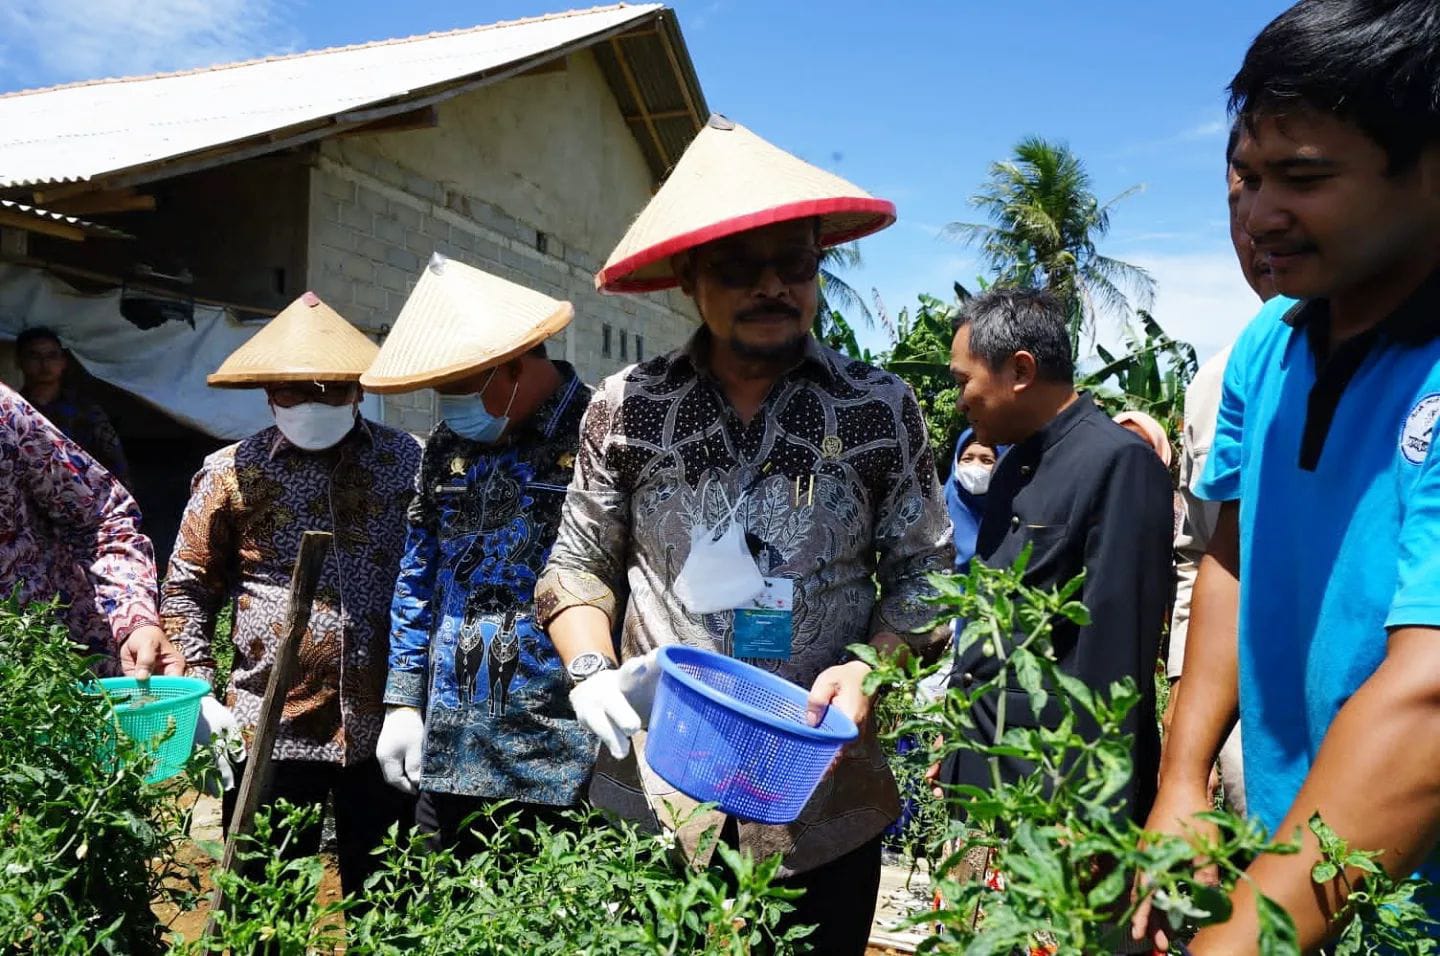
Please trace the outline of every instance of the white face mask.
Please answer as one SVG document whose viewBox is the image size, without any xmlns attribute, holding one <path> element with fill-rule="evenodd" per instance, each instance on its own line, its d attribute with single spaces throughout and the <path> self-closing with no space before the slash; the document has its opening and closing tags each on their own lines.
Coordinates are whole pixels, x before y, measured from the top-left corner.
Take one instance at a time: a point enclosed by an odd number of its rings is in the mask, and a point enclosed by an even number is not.
<svg viewBox="0 0 1440 956">
<path fill-rule="evenodd" d="M 991 476 L 992 468 L 979 464 L 964 463 L 957 464 L 955 473 L 958 483 L 969 493 L 975 495 L 983 495 L 988 492 Z"/>
<path fill-rule="evenodd" d="M 318 451 L 332 447 L 340 442 L 355 425 L 356 413 L 354 404 L 334 406 L 316 402 L 309 402 L 286 408 L 272 405 L 272 410 L 277 427 L 288 441 L 303 450 Z"/>
</svg>

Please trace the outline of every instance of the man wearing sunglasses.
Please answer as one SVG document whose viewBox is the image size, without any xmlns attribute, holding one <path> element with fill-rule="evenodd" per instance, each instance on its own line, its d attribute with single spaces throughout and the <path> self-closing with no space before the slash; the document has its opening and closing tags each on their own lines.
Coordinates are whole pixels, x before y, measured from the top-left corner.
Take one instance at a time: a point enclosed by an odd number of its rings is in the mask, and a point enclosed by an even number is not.
<svg viewBox="0 0 1440 956">
<path fill-rule="evenodd" d="M 219 735 L 247 734 L 257 721 L 287 612 L 291 574 L 304 531 L 329 531 L 334 535 L 318 583 L 308 631 L 301 639 L 298 672 L 287 696 L 274 749 L 271 782 L 261 797 L 262 807 L 282 798 L 301 805 L 334 804 L 341 883 L 346 894 L 358 891 L 377 862 L 371 855 L 389 827 L 410 814 L 404 796 L 385 784 L 374 754 L 384 715 L 382 698 L 387 669 L 389 606 L 405 538 L 405 516 L 421 452 L 412 436 L 360 418 L 358 380 L 378 352 L 376 345 L 312 294 L 307 292 L 235 352 L 207 379 L 213 387 L 263 388 L 276 425 L 209 456 L 195 480 L 162 592 L 161 615 L 166 629 L 184 651 L 193 676 L 215 681 L 214 628 L 222 608 L 234 601 L 232 668 L 224 706 L 211 696 L 202 702 L 204 728 Z M 316 853 L 321 833 L 318 823 L 290 843 L 297 854 Z M 225 819 L 233 812 L 234 790 L 226 792 Z"/>
<path fill-rule="evenodd" d="M 590 794 L 596 804 L 643 823 L 678 827 L 679 847 L 693 863 L 705 863 L 707 829 L 760 858 L 781 853 L 785 883 L 804 891 L 786 925 L 817 925 L 808 943 L 820 954 L 863 954 L 876 901 L 882 831 L 898 816 L 899 795 L 868 722 L 871 703 L 861 688 L 869 667 L 846 653 L 852 643 L 939 653 L 944 632 L 918 632 L 929 623 L 927 574 L 952 567 L 949 522 L 918 404 L 900 379 L 821 346 L 812 333 L 819 297 L 817 274 L 822 248 L 879 230 L 894 221 L 893 206 L 778 149 L 718 116 L 700 133 L 597 277 L 603 292 L 635 292 L 679 286 L 694 302 L 704 322 L 687 345 L 606 379 L 590 403 L 559 537 L 536 591 L 536 607 L 576 685 L 570 696 L 579 720 L 604 742 Z M 652 652 L 675 641 L 710 648 L 756 663 L 811 691 L 809 720 L 817 723 L 828 706 L 838 707 L 866 730 L 841 756 L 795 824 L 771 826 L 692 812 L 697 805 L 649 770 L 641 736 L 656 673 Z M 618 655 L 611 639 L 612 621 L 622 624 Z"/>
</svg>

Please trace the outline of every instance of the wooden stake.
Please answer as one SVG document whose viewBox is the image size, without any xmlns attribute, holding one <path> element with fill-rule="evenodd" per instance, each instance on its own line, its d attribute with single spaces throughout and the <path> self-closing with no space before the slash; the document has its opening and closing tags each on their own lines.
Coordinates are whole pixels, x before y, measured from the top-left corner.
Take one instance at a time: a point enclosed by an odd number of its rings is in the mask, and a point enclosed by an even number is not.
<svg viewBox="0 0 1440 956">
<path fill-rule="evenodd" d="M 302 537 L 292 576 L 285 629 L 278 644 L 232 818 L 229 822 L 224 853 L 219 872 L 232 872 L 236 867 L 236 849 L 239 838 L 250 832 L 260 795 L 268 781 L 273 747 L 285 701 L 297 668 L 299 643 L 306 632 L 311 614 L 311 607 L 321 571 L 332 540 L 331 532 L 305 531 Z M 210 913 L 202 938 L 212 937 L 224 899 L 218 878 L 210 902 Z"/>
</svg>

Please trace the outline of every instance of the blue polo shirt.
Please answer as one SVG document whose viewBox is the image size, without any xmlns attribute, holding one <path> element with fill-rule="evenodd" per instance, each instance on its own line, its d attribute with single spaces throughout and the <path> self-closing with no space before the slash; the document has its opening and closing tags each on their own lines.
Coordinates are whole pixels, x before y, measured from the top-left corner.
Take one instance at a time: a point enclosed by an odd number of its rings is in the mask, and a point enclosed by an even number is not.
<svg viewBox="0 0 1440 956">
<path fill-rule="evenodd" d="M 1386 653 L 1387 629 L 1412 625 L 1440 627 L 1440 453 L 1432 453 L 1431 433 L 1440 409 L 1440 277 L 1439 273 L 1381 325 L 1325 354 L 1330 315 L 1323 299 L 1301 303 L 1280 297 L 1268 303 L 1238 340 L 1226 370 L 1215 440 L 1197 494 L 1213 501 L 1239 500 L 1241 580 L 1239 620 L 1239 666 L 1246 795 L 1249 811 L 1274 831 L 1290 808 L 1340 707 L 1377 668 Z"/>
</svg>

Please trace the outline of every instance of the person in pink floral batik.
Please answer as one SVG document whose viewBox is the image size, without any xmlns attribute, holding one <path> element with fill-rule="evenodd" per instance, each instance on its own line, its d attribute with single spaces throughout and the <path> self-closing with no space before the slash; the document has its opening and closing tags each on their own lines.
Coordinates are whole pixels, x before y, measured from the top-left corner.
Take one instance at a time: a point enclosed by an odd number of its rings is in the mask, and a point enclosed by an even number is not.
<svg viewBox="0 0 1440 956">
<path fill-rule="evenodd" d="M 22 605 L 59 596 L 62 605 L 59 615 L 79 649 L 97 656 L 96 670 L 105 675 L 148 676 L 152 671 L 176 676 L 184 672 L 184 658 L 160 629 L 156 603 L 156 573 L 151 542 L 139 529 L 141 515 L 135 501 L 120 482 L 13 390 L 0 383 L 0 587 L 7 593 L 16 592 Z"/>
</svg>

